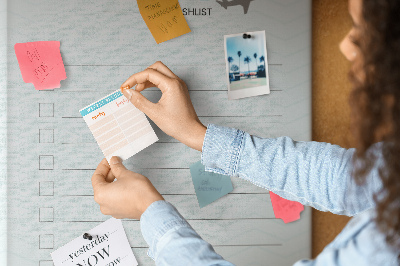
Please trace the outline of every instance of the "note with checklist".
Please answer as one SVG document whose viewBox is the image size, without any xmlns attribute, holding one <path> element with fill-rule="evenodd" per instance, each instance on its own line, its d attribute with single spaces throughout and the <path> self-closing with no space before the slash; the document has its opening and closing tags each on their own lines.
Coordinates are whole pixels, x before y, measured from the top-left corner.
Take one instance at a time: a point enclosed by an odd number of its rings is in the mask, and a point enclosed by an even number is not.
<svg viewBox="0 0 400 266">
<path fill-rule="evenodd" d="M 93 103 L 79 111 L 88 126 L 108 162 L 112 156 L 118 156 L 123 160 L 127 159 L 142 150 L 159 140 L 151 126 L 144 113 L 138 109 L 118 90 Z"/>
</svg>

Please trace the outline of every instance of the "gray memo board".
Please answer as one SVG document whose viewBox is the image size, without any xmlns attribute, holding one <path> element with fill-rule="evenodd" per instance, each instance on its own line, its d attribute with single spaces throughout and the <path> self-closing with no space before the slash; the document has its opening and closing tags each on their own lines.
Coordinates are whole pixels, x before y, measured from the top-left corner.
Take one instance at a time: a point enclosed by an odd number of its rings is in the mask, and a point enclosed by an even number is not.
<svg viewBox="0 0 400 266">
<path fill-rule="evenodd" d="M 214 0 L 179 0 L 182 8 L 212 8 L 210 16 L 186 16 L 191 33 L 157 45 L 139 14 L 135 0 L 52 0 L 8 0 L 7 76 L 6 98 L 1 100 L 7 107 L 7 149 L 8 265 L 53 265 L 49 253 L 109 218 L 101 214 L 94 200 L 90 177 L 103 156 L 78 110 L 117 89 L 126 78 L 158 60 L 162 61 L 187 83 L 195 109 L 204 124 L 212 123 L 238 128 L 262 137 L 273 137 L 287 135 L 297 140 L 311 141 L 311 0 L 255 0 L 250 3 L 248 14 L 244 15 L 242 6 L 232 6 L 225 10 Z M 232 193 L 203 209 L 199 209 L 190 176 L 188 166 L 200 159 L 200 153 L 190 149 L 164 134 L 153 124 L 160 141 L 125 162 L 128 168 L 148 176 L 158 190 L 174 205 L 204 239 L 210 242 L 223 257 L 238 265 L 290 265 L 299 259 L 311 256 L 311 209 L 306 207 L 299 221 L 288 224 L 274 218 L 268 192 L 238 178 L 231 178 L 235 189 Z M 223 35 L 265 29 L 267 44 L 271 94 L 228 102 L 223 43 Z M 61 88 L 50 91 L 36 91 L 32 85 L 23 82 L 13 47 L 15 43 L 43 40 L 61 40 L 61 51 L 67 74 L 67 80 L 61 82 Z M 147 245 L 142 238 L 138 220 L 124 220 L 123 224 L 134 253 L 140 265 L 154 265 L 153 261 L 146 255 Z M 155 88 L 143 93 L 155 101 L 161 96 Z"/>
</svg>

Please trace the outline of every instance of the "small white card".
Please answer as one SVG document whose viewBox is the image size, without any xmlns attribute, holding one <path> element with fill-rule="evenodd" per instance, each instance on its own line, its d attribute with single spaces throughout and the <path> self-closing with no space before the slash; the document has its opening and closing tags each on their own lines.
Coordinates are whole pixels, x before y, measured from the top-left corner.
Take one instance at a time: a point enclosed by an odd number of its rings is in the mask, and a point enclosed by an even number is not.
<svg viewBox="0 0 400 266">
<path fill-rule="evenodd" d="M 116 266 L 134 266 L 138 265 L 137 261 L 133 253 L 127 238 L 121 221 L 115 218 L 111 218 L 103 223 L 87 232 L 85 232 L 93 236 L 92 240 L 86 239 L 83 238 L 83 234 L 55 251 L 51 253 L 52 258 L 55 266 Z"/>
<path fill-rule="evenodd" d="M 112 156 L 118 156 L 123 160 L 127 159 L 157 141 L 158 138 L 151 126 L 144 113 L 138 109 L 118 90 L 117 90 L 94 103 L 80 110 L 80 112 L 101 149 L 108 162 Z"/>
</svg>

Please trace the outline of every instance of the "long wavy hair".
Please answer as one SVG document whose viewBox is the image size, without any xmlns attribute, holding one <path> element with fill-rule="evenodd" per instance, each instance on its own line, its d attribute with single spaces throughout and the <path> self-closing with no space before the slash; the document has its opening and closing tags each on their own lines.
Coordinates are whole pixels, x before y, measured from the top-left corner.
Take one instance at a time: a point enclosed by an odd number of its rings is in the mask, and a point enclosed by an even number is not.
<svg viewBox="0 0 400 266">
<path fill-rule="evenodd" d="M 382 142 L 382 157 L 385 165 L 378 170 L 383 186 L 381 190 L 374 195 L 377 213 L 375 220 L 379 229 L 386 237 L 386 242 L 396 250 L 400 251 L 400 18 L 400 0 L 363 0 L 362 11 L 362 17 L 363 21 L 361 38 L 355 41 L 361 52 L 363 58 L 361 67 L 363 74 L 363 78 L 359 78 L 355 70 L 350 71 L 350 76 L 354 89 L 351 95 L 350 100 L 354 122 L 353 130 L 355 133 L 357 150 L 355 160 L 362 163 L 357 166 L 354 172 L 354 177 L 358 184 L 362 184 L 365 180 L 367 175 L 373 167 L 377 158 L 367 151 L 375 142 Z"/>
</svg>

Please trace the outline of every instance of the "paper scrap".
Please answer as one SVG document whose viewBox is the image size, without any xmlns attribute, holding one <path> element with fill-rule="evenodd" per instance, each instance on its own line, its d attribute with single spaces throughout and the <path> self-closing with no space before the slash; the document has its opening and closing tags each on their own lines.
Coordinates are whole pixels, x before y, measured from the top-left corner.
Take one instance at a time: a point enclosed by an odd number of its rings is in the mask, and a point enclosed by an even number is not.
<svg viewBox="0 0 400 266">
<path fill-rule="evenodd" d="M 153 36 L 157 44 L 163 42 L 190 32 L 191 31 L 182 12 L 181 8 L 179 4 L 178 0 L 137 0 L 138 7 L 143 19 Z"/>
<path fill-rule="evenodd" d="M 25 83 L 33 83 L 36 90 L 42 90 L 60 88 L 60 81 L 67 78 L 63 62 L 60 51 L 60 41 L 39 41 L 37 42 L 18 43 L 14 45 L 14 48 L 20 68 L 23 79 Z"/>
<path fill-rule="evenodd" d="M 271 192 L 269 192 L 273 209 L 276 218 L 280 218 L 281 219 L 286 223 L 292 222 L 296 220 L 300 219 L 300 213 L 304 210 L 304 206 L 301 203 L 294 201 L 287 200 L 274 193 L 270 191 Z"/>
<path fill-rule="evenodd" d="M 103 223 L 87 232 L 82 232 L 82 234 L 70 242 L 51 253 L 52 258 L 55 266 L 97 265 L 138 265 L 137 261 L 133 253 L 120 219 L 111 218 Z M 91 240 L 82 238 L 84 233 L 88 233 L 92 236 Z"/>
<path fill-rule="evenodd" d="M 158 138 L 151 126 L 144 113 L 138 109 L 118 90 L 93 103 L 79 111 L 83 117 L 108 162 L 112 156 L 118 156 L 123 160 L 127 159 L 157 141 Z"/>
<path fill-rule="evenodd" d="M 191 164 L 190 169 L 191 175 L 200 208 L 201 208 L 211 203 L 229 193 L 233 190 L 232 182 L 229 176 L 219 174 L 205 171 L 205 167 L 201 163 L 201 161 Z"/>
</svg>

